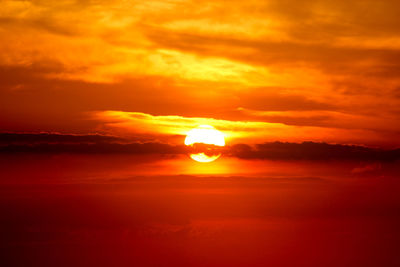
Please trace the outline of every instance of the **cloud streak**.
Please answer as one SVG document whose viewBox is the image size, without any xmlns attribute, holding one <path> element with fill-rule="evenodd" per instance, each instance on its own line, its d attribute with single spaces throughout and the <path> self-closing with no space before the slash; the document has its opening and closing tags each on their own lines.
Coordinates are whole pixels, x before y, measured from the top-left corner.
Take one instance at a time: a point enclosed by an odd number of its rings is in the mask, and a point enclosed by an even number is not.
<svg viewBox="0 0 400 267">
<path fill-rule="evenodd" d="M 68 135 L 44 133 L 40 134 L 14 133 L 0 133 L 0 153 L 4 154 L 27 153 L 52 154 L 121 154 L 144 155 L 152 154 L 158 156 L 162 155 L 177 156 L 195 152 L 199 147 L 194 149 L 184 146 L 158 142 L 143 142 L 110 136 L 94 135 Z M 250 145 L 246 144 L 238 144 L 225 147 L 219 151 L 226 156 L 242 159 L 275 160 L 322 160 L 391 161 L 400 160 L 400 149 L 386 150 L 366 147 L 362 146 L 333 144 L 309 142 L 296 143 L 271 142 L 267 143 Z M 155 156 L 155 161 L 159 158 Z"/>
<path fill-rule="evenodd" d="M 211 125 L 225 133 L 229 143 L 258 143 L 278 140 L 292 142 L 301 142 L 309 140 L 337 143 L 356 143 L 360 144 L 367 143 L 383 146 L 396 146 L 392 139 L 396 135 L 397 125 L 375 125 L 376 128 L 371 128 L 367 122 L 372 120 L 367 117 L 365 124 L 358 122 L 358 117 L 336 112 L 264 112 L 238 109 L 237 117 L 243 118 L 243 120 L 229 120 L 209 118 L 188 117 L 173 115 L 154 115 L 138 112 L 110 111 L 93 112 L 94 119 L 102 122 L 105 130 L 122 135 L 136 134 L 153 135 L 185 135 L 190 130 L 200 125 Z M 378 132 L 383 128 L 387 128 L 387 132 Z M 391 137 L 388 142 L 387 136 Z M 384 123 L 382 120 L 377 123 Z"/>
</svg>

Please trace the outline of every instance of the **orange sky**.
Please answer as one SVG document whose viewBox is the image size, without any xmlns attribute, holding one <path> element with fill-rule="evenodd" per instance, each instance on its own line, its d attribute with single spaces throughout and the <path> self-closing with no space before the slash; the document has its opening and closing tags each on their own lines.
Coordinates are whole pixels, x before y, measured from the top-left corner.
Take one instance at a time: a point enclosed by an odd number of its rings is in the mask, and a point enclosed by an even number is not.
<svg viewBox="0 0 400 267">
<path fill-rule="evenodd" d="M 281 0 L 259 1 L 179 1 L 73 1 L 67 0 L 9 1 L 5 0 L 1 2 L 0 21 L 0 130 L 5 131 L 53 131 L 71 133 L 109 133 L 119 135 L 140 135 L 152 138 L 181 135 L 199 124 L 210 124 L 225 132 L 230 143 L 259 143 L 276 140 L 294 142 L 309 140 L 337 143 L 351 143 L 390 147 L 400 145 L 400 22 L 398 15 L 399 1 L 300 1 Z"/>
</svg>

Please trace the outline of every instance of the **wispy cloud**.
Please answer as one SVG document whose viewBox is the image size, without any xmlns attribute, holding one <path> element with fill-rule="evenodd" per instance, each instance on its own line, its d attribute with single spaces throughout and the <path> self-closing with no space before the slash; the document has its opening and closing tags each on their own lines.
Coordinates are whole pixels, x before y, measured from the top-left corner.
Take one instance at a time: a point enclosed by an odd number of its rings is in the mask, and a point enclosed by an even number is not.
<svg viewBox="0 0 400 267">
<path fill-rule="evenodd" d="M 166 139 L 169 139 L 168 135 L 185 135 L 191 129 L 201 125 L 211 125 L 224 132 L 229 143 L 257 143 L 277 140 L 295 142 L 300 142 L 309 140 L 339 143 L 356 143 L 360 144 L 367 143 L 384 146 L 391 146 L 396 145 L 391 138 L 388 143 L 387 137 L 397 126 L 388 126 L 388 133 L 369 128 L 368 124 L 364 125 L 360 125 L 357 121 L 357 117 L 339 113 L 332 112 L 322 113 L 326 116 L 317 115 L 317 112 L 305 112 L 302 118 L 302 113 L 294 112 L 269 112 L 251 111 L 240 109 L 239 112 L 247 113 L 247 120 L 227 120 L 210 118 L 192 117 L 186 117 L 174 115 L 160 116 L 137 112 L 111 111 L 101 111 L 93 113 L 93 118 L 103 123 L 102 130 L 123 135 L 145 134 L 158 136 L 167 135 Z M 313 114 L 307 118 L 307 115 Z"/>
</svg>

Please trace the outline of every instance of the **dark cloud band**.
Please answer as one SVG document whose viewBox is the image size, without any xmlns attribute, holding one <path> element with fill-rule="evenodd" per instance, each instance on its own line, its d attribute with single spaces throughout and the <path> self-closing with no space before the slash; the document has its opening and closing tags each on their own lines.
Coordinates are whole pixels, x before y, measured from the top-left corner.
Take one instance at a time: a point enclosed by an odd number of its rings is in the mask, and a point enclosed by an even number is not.
<svg viewBox="0 0 400 267">
<path fill-rule="evenodd" d="M 189 153 L 193 153 L 193 148 L 182 145 L 175 145 L 157 142 L 142 142 L 134 140 L 129 140 L 111 136 L 95 134 L 91 135 L 76 135 L 44 133 L 35 134 L 23 133 L 0 133 L 0 153 L 6 154 L 13 153 L 68 153 L 91 154 L 147 154 L 170 155 L 177 155 Z M 400 149 L 385 150 L 361 146 L 310 142 L 296 143 L 272 142 L 254 145 L 240 144 L 225 147 L 217 152 L 228 156 L 243 159 L 297 160 L 367 160 L 392 161 L 400 159 Z"/>
</svg>

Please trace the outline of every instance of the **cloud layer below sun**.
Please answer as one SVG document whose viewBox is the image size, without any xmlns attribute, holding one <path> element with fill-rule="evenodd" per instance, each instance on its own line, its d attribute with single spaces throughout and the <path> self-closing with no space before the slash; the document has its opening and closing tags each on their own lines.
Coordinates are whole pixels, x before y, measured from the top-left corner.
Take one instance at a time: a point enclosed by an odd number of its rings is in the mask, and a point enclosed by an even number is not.
<svg viewBox="0 0 400 267">
<path fill-rule="evenodd" d="M 124 130 L 143 135 L 183 134 L 192 124 L 206 123 L 221 128 L 233 142 L 257 143 L 274 140 L 299 142 L 307 140 L 387 146 L 398 146 L 400 138 L 400 24 L 397 12 L 400 7 L 399 1 L 333 1 L 305 0 L 300 4 L 292 0 L 246 1 L 155 1 L 74 1 L 70 0 L 16 1 L 2 0 L 0 15 L 0 33 L 2 37 L 0 59 L 0 124 L 4 131 L 57 131 L 78 133 Z"/>
</svg>

